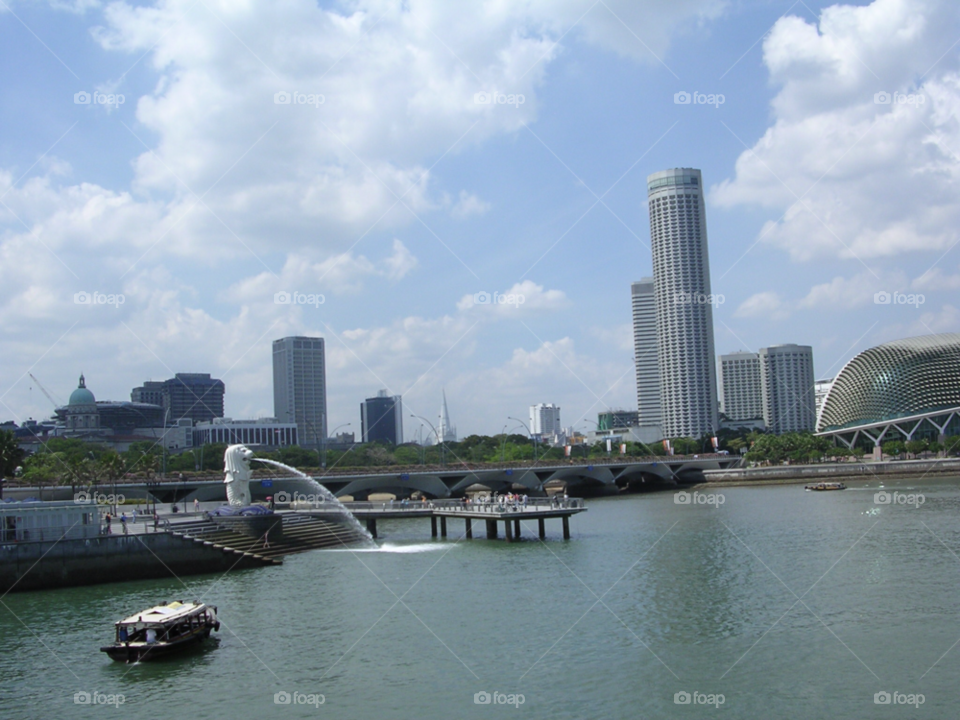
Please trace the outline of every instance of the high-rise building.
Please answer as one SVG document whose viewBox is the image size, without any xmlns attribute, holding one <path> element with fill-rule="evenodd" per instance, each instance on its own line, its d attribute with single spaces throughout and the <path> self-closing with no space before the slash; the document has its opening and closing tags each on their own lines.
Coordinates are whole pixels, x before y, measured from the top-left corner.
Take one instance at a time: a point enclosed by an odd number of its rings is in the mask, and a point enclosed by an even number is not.
<svg viewBox="0 0 960 720">
<path fill-rule="evenodd" d="M 367 398 L 361 405 L 362 443 L 382 442 L 400 446 L 403 441 L 403 433 L 402 420 L 403 416 L 401 396 L 389 396 L 386 389 L 379 391 L 377 396 L 373 398 Z"/>
<path fill-rule="evenodd" d="M 828 378 L 815 381 L 815 400 L 817 417 L 819 418 L 819 414 L 824 402 L 832 387 L 835 378 Z"/>
<path fill-rule="evenodd" d="M 535 405 L 530 406 L 529 412 L 530 422 L 530 430 L 532 435 L 547 436 L 557 435 L 562 433 L 562 429 L 560 419 L 560 407 L 550 403 L 540 403 Z"/>
<path fill-rule="evenodd" d="M 711 293 L 706 223 L 701 173 L 698 169 L 682 168 L 660 171 L 649 175 L 647 180 L 653 266 L 661 414 L 661 427 L 665 437 L 700 437 L 714 432 L 718 425 L 717 390 L 712 311 L 714 297 Z"/>
<path fill-rule="evenodd" d="M 442 392 L 442 401 L 437 429 L 437 433 L 441 441 L 446 442 L 457 442 L 457 436 L 456 427 L 450 424 L 450 420 L 445 393 L 445 389 Z"/>
<path fill-rule="evenodd" d="M 295 336 L 274 340 L 273 345 L 273 369 L 274 413 L 277 420 L 282 423 L 296 423 L 301 444 L 310 446 L 319 445 L 327 434 L 327 405 L 325 375 L 324 338 Z"/>
<path fill-rule="evenodd" d="M 762 412 L 768 431 L 778 434 L 789 432 L 813 431 L 816 425 L 815 380 L 812 347 L 793 344 L 786 344 L 759 349 L 762 398 Z"/>
<path fill-rule="evenodd" d="M 737 352 L 720 356 L 718 366 L 718 379 L 720 390 L 720 409 L 729 421 L 755 420 L 763 417 L 762 397 L 759 353 Z"/>
<path fill-rule="evenodd" d="M 618 409 L 598 413 L 597 427 L 598 431 L 605 431 L 633 427 L 640 425 L 638 412 Z"/>
<path fill-rule="evenodd" d="M 176 373 L 174 378 L 164 381 L 161 394 L 165 417 L 170 424 L 182 419 L 190 419 L 194 422 L 208 422 L 224 415 L 224 399 L 225 387 L 222 380 L 212 378 L 209 373 Z M 145 383 L 145 388 L 153 383 Z"/>
<path fill-rule="evenodd" d="M 161 381 L 145 381 L 142 386 L 135 388 L 131 391 L 131 402 L 147 403 L 163 407 L 163 395 L 164 383 Z"/>
<path fill-rule="evenodd" d="M 631 284 L 638 418 L 638 424 L 645 426 L 659 426 L 662 421 L 657 338 L 657 321 L 654 279 L 649 276 Z"/>
</svg>

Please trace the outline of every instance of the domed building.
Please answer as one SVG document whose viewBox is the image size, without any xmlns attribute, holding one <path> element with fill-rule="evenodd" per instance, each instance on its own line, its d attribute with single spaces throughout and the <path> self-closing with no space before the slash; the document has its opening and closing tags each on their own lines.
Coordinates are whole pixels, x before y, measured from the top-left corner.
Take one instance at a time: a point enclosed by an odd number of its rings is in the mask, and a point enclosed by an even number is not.
<svg viewBox="0 0 960 720">
<path fill-rule="evenodd" d="M 960 434 L 960 333 L 947 333 L 909 338 L 886 343 L 862 352 L 849 361 L 838 374 L 822 403 L 817 422 L 817 434 L 834 438 L 849 448 L 857 446 L 870 450 L 886 441 L 923 439 L 940 441 L 946 436 Z"/>
<path fill-rule="evenodd" d="M 71 393 L 68 404 L 64 409 L 64 421 L 66 429 L 69 435 L 87 434 L 91 431 L 97 432 L 100 428 L 100 417 L 94 394 L 86 386 L 84 377 L 81 373 L 78 387 Z"/>
</svg>

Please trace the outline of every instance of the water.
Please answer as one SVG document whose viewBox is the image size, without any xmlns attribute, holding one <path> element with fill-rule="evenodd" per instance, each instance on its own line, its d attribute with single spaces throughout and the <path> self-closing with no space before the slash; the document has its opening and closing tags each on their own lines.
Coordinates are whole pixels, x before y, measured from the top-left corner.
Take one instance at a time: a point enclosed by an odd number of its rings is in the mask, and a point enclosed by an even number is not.
<svg viewBox="0 0 960 720">
<path fill-rule="evenodd" d="M 463 523 L 451 522 L 447 541 L 430 541 L 428 519 L 380 521 L 381 551 L 319 551 L 288 557 L 284 565 L 209 577 L 149 581 L 5 596 L 0 607 L 0 717 L 7 719 L 47 717 L 104 718 L 115 710 L 73 704 L 77 691 L 125 695 L 124 716 L 217 718 L 276 717 L 378 718 L 674 718 L 711 716 L 714 707 L 674 704 L 675 693 L 724 694 L 723 718 L 953 718 L 960 658 L 957 586 L 960 575 L 960 480 L 887 483 L 887 491 L 924 494 L 923 506 L 875 505 L 875 486 L 854 486 L 842 493 L 805 493 L 800 485 L 723 489 L 723 505 L 676 505 L 670 493 L 590 501 L 588 512 L 572 518 L 573 541 L 561 541 L 559 521 L 547 521 L 547 543 L 535 541 L 535 527 L 524 527 L 525 541 L 513 544 L 476 538 L 458 542 Z M 216 647 L 188 657 L 132 667 L 111 662 L 96 649 L 111 638 L 114 620 L 160 600 L 198 598 L 217 605 L 223 625 Z M 885 691 L 926 696 L 920 708 L 875 706 L 873 694 Z M 523 693 L 522 706 L 475 705 L 474 694 L 484 692 Z M 275 692 L 325 695 L 324 705 L 274 705 Z"/>
<path fill-rule="evenodd" d="M 327 511 L 331 510 L 339 517 L 339 521 L 347 524 L 354 530 L 358 537 L 364 538 L 369 546 L 374 546 L 375 542 L 371 534 L 341 502 L 323 485 L 310 476 L 295 468 L 271 459 L 253 457 L 250 461 L 255 461 L 278 467 L 296 475 L 309 484 L 309 492 L 304 494 L 314 496 L 317 504 L 322 504 Z"/>
</svg>

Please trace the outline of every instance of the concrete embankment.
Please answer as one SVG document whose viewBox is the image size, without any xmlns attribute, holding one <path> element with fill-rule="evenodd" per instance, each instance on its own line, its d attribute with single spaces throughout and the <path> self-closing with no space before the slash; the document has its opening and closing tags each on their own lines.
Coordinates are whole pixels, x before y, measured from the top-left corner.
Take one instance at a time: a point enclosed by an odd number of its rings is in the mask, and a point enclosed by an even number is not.
<svg viewBox="0 0 960 720">
<path fill-rule="evenodd" d="M 257 558 L 229 553 L 163 532 L 139 534 L 103 536 L 90 538 L 54 541 L 7 543 L 0 545 L 0 593 L 94 584 L 126 580 L 147 579 L 208 573 L 217 573 L 264 566 L 264 562 Z"/>
<path fill-rule="evenodd" d="M 782 466 L 715 471 L 705 471 L 706 482 L 699 487 L 789 484 L 804 484 L 825 481 L 857 481 L 932 478 L 960 477 L 960 459 L 948 459 L 875 462 Z"/>
</svg>

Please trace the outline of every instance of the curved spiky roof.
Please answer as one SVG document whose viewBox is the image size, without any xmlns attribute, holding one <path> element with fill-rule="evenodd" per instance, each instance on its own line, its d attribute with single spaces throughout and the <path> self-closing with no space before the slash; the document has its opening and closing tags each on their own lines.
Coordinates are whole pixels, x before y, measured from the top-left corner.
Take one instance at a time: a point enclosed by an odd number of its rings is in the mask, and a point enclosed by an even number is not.
<svg viewBox="0 0 960 720">
<path fill-rule="evenodd" d="M 862 352 L 850 360 L 838 374 L 822 406 L 817 424 L 818 432 L 890 420 L 960 406 L 960 333 L 947 333 L 909 338 L 886 343 Z"/>
</svg>

